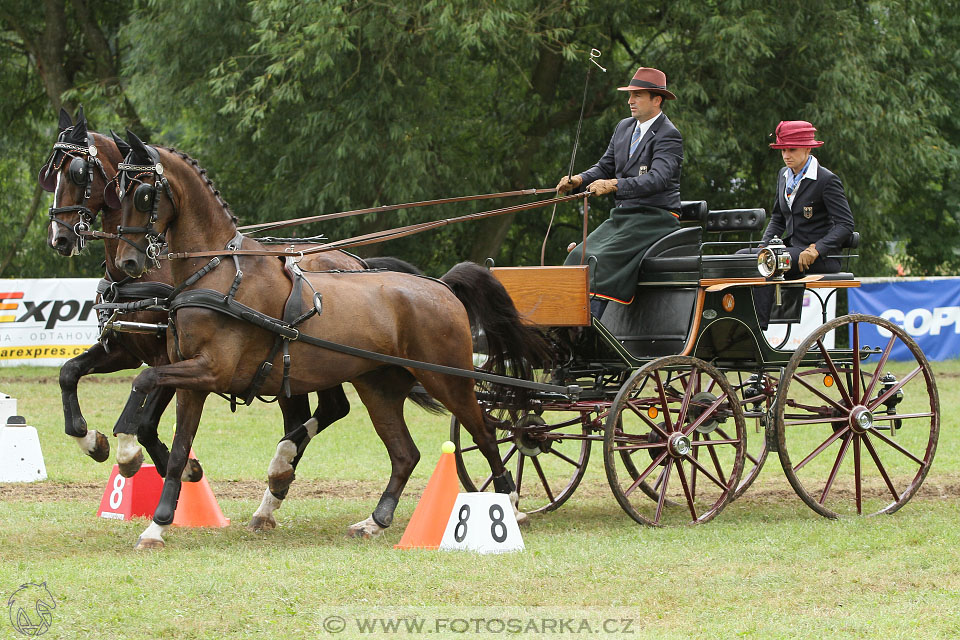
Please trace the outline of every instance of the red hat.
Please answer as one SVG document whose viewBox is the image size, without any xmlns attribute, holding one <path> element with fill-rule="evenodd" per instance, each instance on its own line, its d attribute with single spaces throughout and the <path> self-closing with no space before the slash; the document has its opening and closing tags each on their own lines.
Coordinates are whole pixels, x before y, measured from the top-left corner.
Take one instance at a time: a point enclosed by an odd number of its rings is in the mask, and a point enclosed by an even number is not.
<svg viewBox="0 0 960 640">
<path fill-rule="evenodd" d="M 624 87 L 619 87 L 618 90 L 623 91 L 627 91 L 646 90 L 661 95 L 666 99 L 676 99 L 675 95 L 666 89 L 666 76 L 662 71 L 652 68 L 640 67 L 635 74 L 629 85 Z"/>
<path fill-rule="evenodd" d="M 776 142 L 769 145 L 773 149 L 798 148 L 814 148 L 822 146 L 824 143 L 815 139 L 816 129 L 812 124 L 806 121 L 781 121 L 776 129 Z"/>
</svg>

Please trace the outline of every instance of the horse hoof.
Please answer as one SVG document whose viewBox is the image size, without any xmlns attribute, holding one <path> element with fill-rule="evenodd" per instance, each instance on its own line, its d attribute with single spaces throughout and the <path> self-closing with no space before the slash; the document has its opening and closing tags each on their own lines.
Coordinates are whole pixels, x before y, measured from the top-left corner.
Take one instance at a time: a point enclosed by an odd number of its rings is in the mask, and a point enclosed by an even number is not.
<svg viewBox="0 0 960 640">
<path fill-rule="evenodd" d="M 137 550 L 159 550 L 164 548 L 165 544 L 162 539 L 156 539 L 140 537 L 135 548 Z"/>
<path fill-rule="evenodd" d="M 252 531 L 263 531 L 275 529 L 277 525 L 276 520 L 271 516 L 253 516 L 253 517 L 248 525 L 248 529 Z"/>
<path fill-rule="evenodd" d="M 524 512 L 518 512 L 516 515 L 516 519 L 518 526 L 525 527 L 530 524 L 530 519 L 528 514 Z"/>
<path fill-rule="evenodd" d="M 199 462 L 195 459 L 189 458 L 180 479 L 184 482 L 197 482 L 201 480 L 203 476 L 203 469 Z"/>
<path fill-rule="evenodd" d="M 354 538 L 371 539 L 382 534 L 384 529 L 378 525 L 372 518 L 369 518 L 350 526 L 347 530 L 347 537 Z"/>
<path fill-rule="evenodd" d="M 118 463 L 118 468 L 121 475 L 126 478 L 132 478 L 140 469 L 144 460 L 144 456 L 142 450 L 138 452 L 136 457 L 130 461 L 125 463 Z"/>
<path fill-rule="evenodd" d="M 98 463 L 102 463 L 108 459 L 110 451 L 109 441 L 105 435 L 95 430 L 95 445 L 93 450 L 87 454 Z"/>
</svg>

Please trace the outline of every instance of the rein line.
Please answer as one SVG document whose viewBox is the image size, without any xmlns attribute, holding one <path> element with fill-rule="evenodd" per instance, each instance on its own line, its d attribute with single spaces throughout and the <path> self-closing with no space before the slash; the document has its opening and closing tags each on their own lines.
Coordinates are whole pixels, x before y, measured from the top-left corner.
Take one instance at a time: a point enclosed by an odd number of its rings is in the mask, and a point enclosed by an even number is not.
<svg viewBox="0 0 960 640">
<path fill-rule="evenodd" d="M 249 225 L 238 227 L 239 231 L 253 233 L 270 229 L 291 226 L 295 226 L 308 223 L 370 213 L 381 212 L 435 205 L 514 196 L 538 195 L 555 191 L 555 189 L 538 189 L 532 188 L 496 193 L 453 197 L 408 203 L 367 208 L 287 220 Z"/>
<path fill-rule="evenodd" d="M 370 233 L 320 245 L 309 249 L 297 251 L 255 250 L 231 250 L 227 249 L 170 253 L 166 255 L 167 260 L 228 255 L 283 256 L 302 256 L 360 246 L 403 237 L 431 229 L 469 220 L 474 220 L 543 207 L 556 203 L 589 197 L 589 191 L 584 193 L 567 195 L 535 202 L 512 206 L 450 218 L 422 223 Z M 530 191 L 543 192 L 554 192 L 556 189 L 539 189 Z M 393 205 L 394 208 L 401 208 L 408 205 Z M 466 198 L 477 198 L 475 195 Z"/>
</svg>

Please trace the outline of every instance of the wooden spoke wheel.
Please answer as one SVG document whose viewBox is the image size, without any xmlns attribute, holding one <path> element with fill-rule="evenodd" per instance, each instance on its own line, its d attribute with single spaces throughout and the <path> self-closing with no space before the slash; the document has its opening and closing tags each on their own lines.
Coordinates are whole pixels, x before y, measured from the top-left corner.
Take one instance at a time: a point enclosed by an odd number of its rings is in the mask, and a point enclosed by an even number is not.
<svg viewBox="0 0 960 640">
<path fill-rule="evenodd" d="M 746 452 L 745 423 L 739 399 L 724 375 L 706 362 L 688 356 L 668 356 L 653 361 L 637 370 L 620 390 L 607 418 L 604 434 L 604 459 L 608 482 L 621 507 L 637 522 L 657 526 L 668 524 L 701 523 L 712 519 L 731 499 L 740 479 Z M 664 509 L 672 503 L 682 508 Z M 645 482 L 651 491 L 643 488 Z"/>
<path fill-rule="evenodd" d="M 495 434 L 501 460 L 512 475 L 518 490 L 520 510 L 529 513 L 549 511 L 558 508 L 574 493 L 586 470 L 589 459 L 591 441 L 587 439 L 588 430 L 584 422 L 587 418 L 578 414 L 575 418 L 562 421 L 558 418 L 571 416 L 569 412 L 551 412 L 543 415 L 524 413 L 514 422 L 504 412 L 494 410 L 492 418 L 502 423 Z M 493 491 L 493 486 L 489 463 L 457 419 L 451 420 L 450 437 L 456 446 L 455 456 L 458 475 L 465 491 Z"/>
<path fill-rule="evenodd" d="M 832 519 L 843 515 L 894 513 L 916 493 L 928 472 L 935 454 L 939 431 L 939 399 L 931 367 L 913 339 L 903 329 L 882 318 L 857 314 L 840 317 L 818 328 L 799 346 L 783 374 L 776 402 L 776 433 L 780 460 L 789 481 L 800 497 L 816 512 Z M 874 325 L 887 340 L 873 349 L 861 343 L 864 325 Z M 825 343 L 830 332 L 836 337 L 849 336 L 850 350 L 828 350 Z"/>
</svg>

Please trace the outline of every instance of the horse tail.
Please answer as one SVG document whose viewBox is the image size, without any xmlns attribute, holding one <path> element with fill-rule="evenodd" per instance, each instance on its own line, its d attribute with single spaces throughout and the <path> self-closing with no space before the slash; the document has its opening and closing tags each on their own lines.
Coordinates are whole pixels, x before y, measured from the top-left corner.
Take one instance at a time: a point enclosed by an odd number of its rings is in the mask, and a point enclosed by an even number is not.
<svg viewBox="0 0 960 640">
<path fill-rule="evenodd" d="M 398 258 L 389 256 L 383 256 L 379 257 L 364 258 L 364 260 L 370 270 L 377 269 L 420 275 L 424 273 L 417 267 L 408 262 Z"/>
<path fill-rule="evenodd" d="M 378 269 L 417 275 L 423 275 L 422 271 L 417 267 L 399 258 L 387 256 L 365 258 L 364 261 L 368 269 L 374 270 Z M 446 413 L 446 408 L 426 392 L 420 385 L 416 385 L 407 397 L 412 402 L 429 413 L 437 415 Z"/>
<path fill-rule="evenodd" d="M 456 265 L 441 278 L 451 289 L 466 309 L 476 338 L 482 337 L 486 339 L 488 360 L 481 368 L 497 375 L 509 375 L 527 380 L 532 379 L 533 364 L 543 362 L 548 354 L 547 345 L 542 335 L 532 328 L 522 323 L 520 315 L 506 289 L 486 268 L 471 262 L 463 262 Z M 525 389 L 503 385 L 492 385 L 491 389 L 497 399 L 512 398 L 521 403 L 528 395 Z"/>
</svg>

